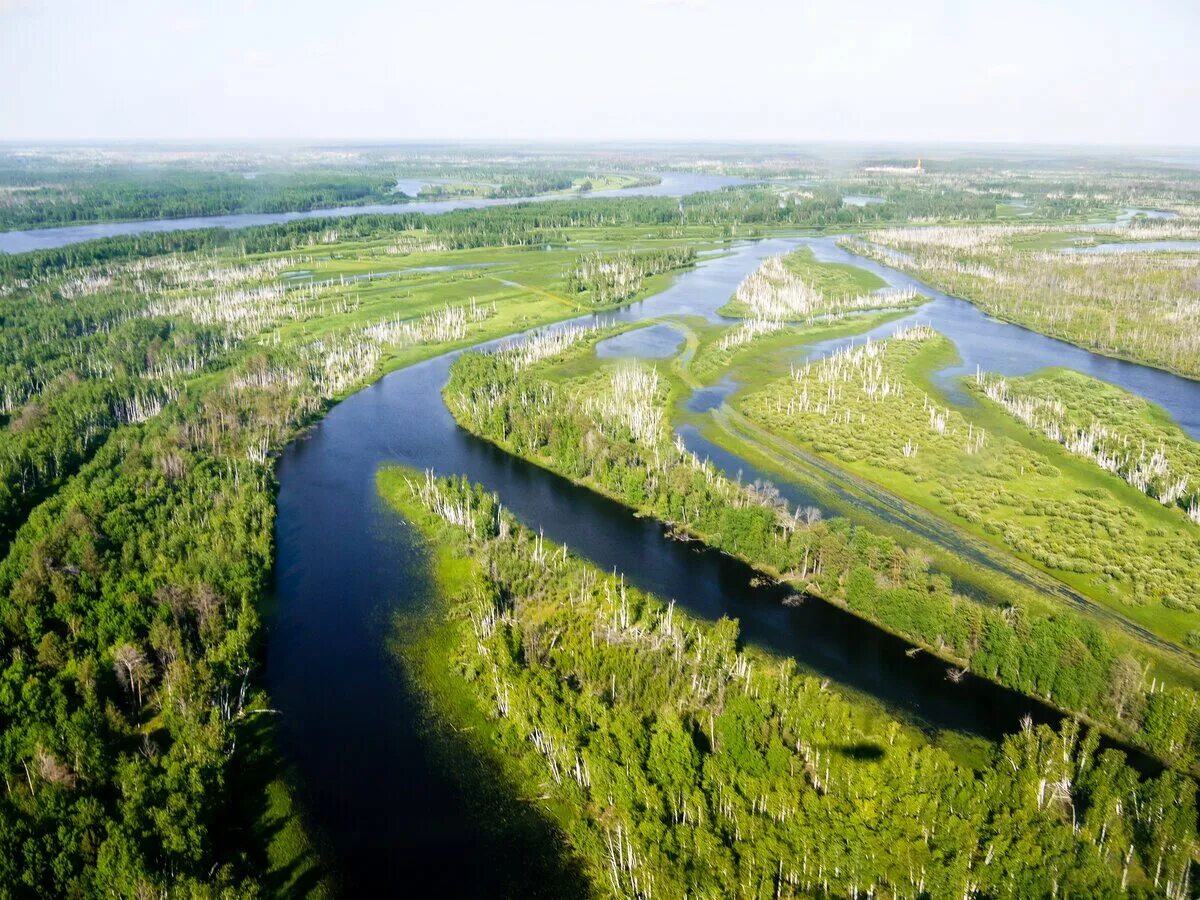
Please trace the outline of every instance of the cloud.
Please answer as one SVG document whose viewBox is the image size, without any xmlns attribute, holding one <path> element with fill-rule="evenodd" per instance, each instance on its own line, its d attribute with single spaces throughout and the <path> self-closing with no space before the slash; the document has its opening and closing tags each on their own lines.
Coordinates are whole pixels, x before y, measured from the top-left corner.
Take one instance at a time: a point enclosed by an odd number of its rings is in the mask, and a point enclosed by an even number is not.
<svg viewBox="0 0 1200 900">
<path fill-rule="evenodd" d="M 0 17 L 19 14 L 32 11 L 35 7 L 34 0 L 0 0 Z"/>
</svg>

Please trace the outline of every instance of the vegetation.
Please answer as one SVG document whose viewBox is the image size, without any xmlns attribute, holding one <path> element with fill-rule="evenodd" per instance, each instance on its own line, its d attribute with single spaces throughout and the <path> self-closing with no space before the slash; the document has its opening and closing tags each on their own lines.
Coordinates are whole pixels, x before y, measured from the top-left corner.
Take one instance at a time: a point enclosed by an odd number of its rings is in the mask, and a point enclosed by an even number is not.
<svg viewBox="0 0 1200 900">
<path fill-rule="evenodd" d="M 996 749 L 980 772 L 965 769 L 894 721 L 876 721 L 813 677 L 797 675 L 794 664 L 739 645 L 735 621 L 696 622 L 669 604 L 627 587 L 619 575 L 602 573 L 521 527 L 493 496 L 461 480 L 390 471 L 381 482 L 386 495 L 435 540 L 471 561 L 471 578 L 449 599 L 446 629 L 453 634 L 451 664 L 491 723 L 489 750 L 519 784 L 549 799 L 595 893 L 629 896 L 721 896 L 770 897 L 873 893 L 901 896 L 1108 894 L 1143 887 L 1181 898 L 1189 893 L 1195 786 L 1175 773 L 1140 782 L 1115 751 L 1098 753 L 1096 735 L 1069 721 L 1057 732 L 1028 724 Z"/>
<path fill-rule="evenodd" d="M 1110 349 L 1188 371 L 1188 257 L 1041 260 L 1081 218 L 1137 201 L 1179 208 L 1170 236 L 1191 235 L 1197 195 L 1184 177 L 999 175 L 946 166 L 919 176 L 875 172 L 813 176 L 810 165 L 757 157 L 751 165 L 716 150 L 707 167 L 775 180 L 685 197 L 586 198 L 581 195 L 642 182 L 661 159 L 633 153 L 599 163 L 553 152 L 538 160 L 480 151 L 279 163 L 236 153 L 212 165 L 158 158 L 127 165 L 0 153 L 0 227 L 402 201 L 396 176 L 437 185 L 423 197 L 563 194 L 558 200 L 432 215 L 409 213 L 301 220 L 258 228 L 143 234 L 0 258 L 0 848 L 0 893 L 13 896 L 326 895 L 334 889 L 273 742 L 274 711 L 259 679 L 274 551 L 274 455 L 335 402 L 389 369 L 650 294 L 705 251 L 788 228 L 839 230 L 1017 216 L 1060 219 L 951 252 L 1045 268 L 1026 283 L 1045 293 L 1056 276 L 1072 287 L 1049 328 L 1085 342 L 1113 327 Z M 657 369 L 592 359 L 597 329 L 565 327 L 456 364 L 446 400 L 462 424 L 502 446 L 618 499 L 910 640 L 945 660 L 950 678 L 969 670 L 1050 702 L 1154 752 L 1172 771 L 1144 783 L 1073 721 L 1057 733 L 1025 727 L 972 772 L 922 737 L 738 642 L 734 623 L 697 623 L 523 531 L 488 495 L 462 483 L 389 476 L 389 496 L 461 557 L 464 585 L 421 677 L 444 659 L 482 747 L 511 778 L 496 789 L 548 803 L 595 892 L 724 895 L 878 892 L 902 895 L 1190 892 L 1198 725 L 1196 695 L 1149 672 L 1143 657 L 1082 615 L 972 598 L 914 547 L 862 524 L 783 504 L 769 483 L 742 484 L 692 455 L 669 431 L 680 378 L 707 380 L 736 360 L 762 378 L 800 340 L 885 320 L 889 311 L 840 323 L 841 315 L 906 303 L 859 270 L 797 254 L 767 263 L 735 303 L 750 318 L 734 329 L 687 321 L 686 365 Z M 926 402 L 922 352 L 940 353 L 936 339 L 914 332 L 898 357 L 882 349 L 818 398 L 810 366 L 750 397 L 746 409 L 764 429 L 790 434 L 841 467 L 885 475 L 888 486 L 1040 564 L 1162 635 L 1195 646 L 1195 447 L 1153 407 L 1066 372 L 1005 381 L 981 374 L 970 415 Z M 1116 278 L 1119 314 L 1076 314 Z M 905 228 L 876 246 L 921 256 Z M 1136 240 L 1150 229 L 1138 222 L 1103 232 L 1106 240 Z M 846 193 L 880 195 L 880 204 L 847 205 Z"/>
<path fill-rule="evenodd" d="M 1011 379 L 978 373 L 973 386 L 1022 422 L 1074 453 L 1090 460 L 1168 507 L 1176 506 L 1185 511 L 1190 519 L 1200 525 L 1200 446 L 1185 435 L 1166 413 L 1144 400 L 1107 383 L 1067 370 L 1053 370 L 1029 378 Z"/>
<path fill-rule="evenodd" d="M 1074 463 L 1061 447 L 1002 426 L 1010 423 L 942 406 L 921 375 L 953 351 L 947 341 L 926 328 L 915 328 L 885 342 L 856 346 L 796 369 L 792 376 L 744 398 L 742 408 L 753 421 L 794 439 L 819 454 L 971 528 L 1068 579 L 1091 596 L 1170 639 L 1180 641 L 1195 625 L 1188 599 L 1200 560 L 1189 522 L 1095 469 Z"/>
<path fill-rule="evenodd" d="M 690 265 L 696 260 L 694 248 L 671 248 L 643 253 L 621 252 L 606 256 L 600 253 L 581 256 L 566 277 L 568 292 L 572 294 L 586 293 L 590 302 L 596 305 L 606 305 L 627 300 L 642 292 L 647 277 Z"/>
<path fill-rule="evenodd" d="M 918 297 L 913 290 L 889 290 L 870 286 L 865 292 L 855 293 L 836 292 L 842 285 L 871 284 L 874 277 L 863 270 L 848 266 L 840 266 L 832 273 L 827 273 L 823 266 L 817 270 L 828 287 L 824 290 L 805 281 L 796 268 L 815 269 L 810 248 L 803 248 L 785 256 L 769 257 L 758 269 L 739 284 L 733 300 L 721 309 L 725 313 L 762 321 L 811 321 L 818 316 L 835 315 L 866 309 L 911 305 Z M 800 261 L 792 261 L 798 254 Z"/>
<path fill-rule="evenodd" d="M 784 318 L 802 318 L 814 313 L 818 314 L 834 303 L 862 297 L 886 288 L 886 282 L 860 267 L 816 261 L 811 248 L 802 247 L 779 257 L 771 257 L 740 285 L 737 294 L 721 311 L 732 316 L 765 315 L 767 303 L 754 301 L 764 294 L 770 305 L 781 305 Z"/>
<path fill-rule="evenodd" d="M 0 768 L 8 785 L 0 800 L 0 882 L 31 893 L 236 892 L 322 889 L 323 875 L 261 723 L 270 704 L 259 685 L 263 602 L 270 585 L 274 507 L 273 456 L 331 402 L 390 367 L 585 310 L 558 291 L 571 252 L 527 253 L 518 248 L 459 252 L 441 250 L 459 226 L 451 222 L 445 238 L 426 234 L 394 254 L 397 232 L 385 231 L 360 244 L 323 243 L 321 251 L 248 256 L 239 249 L 141 257 L 141 246 L 97 264 L 57 269 L 48 256 L 28 265 L 26 278 L 5 280 L 0 481 L 8 554 L 0 565 Z"/>
<path fill-rule="evenodd" d="M 459 424 L 504 448 L 594 488 L 746 560 L 805 592 L 835 602 L 942 655 L 946 660 L 1018 690 L 1094 717 L 1165 758 L 1190 763 L 1197 751 L 1197 696 L 1189 690 L 1145 683 L 1143 666 L 1133 657 L 1117 651 L 1103 630 L 1081 616 L 1065 612 L 1049 615 L 1019 607 L 997 609 L 956 594 L 946 576 L 931 572 L 923 554 L 841 519 L 824 520 L 817 509 L 789 509 L 769 484 L 737 485 L 686 450 L 664 425 L 668 387 L 656 372 L 626 362 L 601 368 L 559 384 L 533 366 L 516 364 L 512 349 L 492 355 L 466 354 L 455 361 L 445 396 Z M 835 441 L 845 412 L 837 390 L 809 391 L 813 407 L 821 409 L 821 434 Z M 890 369 L 872 379 L 873 394 L 910 395 Z M 845 402 L 858 393 L 859 377 L 845 358 L 824 365 L 846 376 Z M 755 403 L 780 416 L 788 403 L 769 393 Z M 785 389 L 796 417 L 804 391 L 791 378 Z M 875 346 L 861 355 L 873 370 L 883 351 Z M 976 439 L 955 427 L 950 436 L 956 446 Z M 929 336 L 918 332 L 899 341 L 918 348 Z M 904 423 L 902 417 L 871 412 L 876 421 Z M 937 486 L 953 473 L 942 467 Z M 895 447 L 895 457 L 906 461 L 902 447 Z M 851 413 L 855 426 L 862 427 L 861 416 Z M 588 345 L 580 339 L 570 353 Z"/>
<path fill-rule="evenodd" d="M 1061 239 L 1062 231 L 991 226 L 970 228 L 913 228 L 886 230 L 871 234 L 872 245 L 887 248 L 883 257 L 891 265 L 913 273 L 946 292 L 969 299 L 989 313 L 1106 354 L 1134 360 L 1200 378 L 1200 337 L 1195 329 L 1180 326 L 1200 315 L 1195 286 L 1200 260 L 1196 253 L 1067 253 L 1060 249 L 1023 248 L 1021 241 L 1036 237 Z M 1196 233 L 1169 222 L 1097 232 L 1102 237 L 1132 236 L 1146 241 Z M 860 242 L 854 249 L 871 249 Z"/>
<path fill-rule="evenodd" d="M 658 177 L 593 170 L 575 163 L 567 166 L 505 163 L 480 159 L 468 165 L 380 158 L 362 154 L 352 163 L 339 155 L 323 160 L 320 153 L 289 159 L 252 155 L 197 160 L 147 159 L 134 155 L 101 163 L 11 156 L 0 150 L 0 230 L 37 228 L 88 223 L 252 213 L 274 213 L 375 204 L 400 204 L 412 199 L 429 200 L 460 198 L 510 199 L 562 192 L 589 192 L 657 183 Z M 419 182 L 419 190 L 403 181 Z"/>
</svg>

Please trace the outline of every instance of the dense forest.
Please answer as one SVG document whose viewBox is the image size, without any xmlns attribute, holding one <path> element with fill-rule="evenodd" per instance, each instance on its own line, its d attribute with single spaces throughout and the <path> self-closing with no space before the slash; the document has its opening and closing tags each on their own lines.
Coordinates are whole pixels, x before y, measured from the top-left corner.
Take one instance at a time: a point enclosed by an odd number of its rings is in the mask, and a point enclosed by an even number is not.
<svg viewBox="0 0 1200 900">
<path fill-rule="evenodd" d="M 127 165 L 89 168 L 46 166 L 37 169 L 7 164 L 0 155 L 0 230 L 37 228 L 100 222 L 213 216 L 240 213 L 275 213 L 374 204 L 400 204 L 411 199 L 434 200 L 458 197 L 517 198 L 570 190 L 600 176 L 585 169 L 528 169 L 480 166 L 447 168 L 429 166 L 396 168 L 380 162 L 357 166 L 306 166 L 266 171 L 247 170 L 248 162 L 236 165 L 245 171 L 222 172 L 179 165 L 154 167 Z M 397 177 L 418 181 L 433 179 L 418 191 L 398 188 Z M 627 177 L 629 184 L 654 183 L 654 177 Z"/>
<path fill-rule="evenodd" d="M 1147 889 L 1178 897 L 1189 896 L 1195 784 L 1174 772 L 1141 781 L 1115 751 L 1098 752 L 1097 736 L 1068 721 L 1057 731 L 1027 723 L 992 752 L 981 771 L 971 771 L 891 720 L 871 718 L 817 679 L 797 673 L 795 665 L 740 645 L 736 621 L 697 622 L 670 604 L 627 587 L 619 574 L 603 573 L 520 526 L 495 497 L 464 481 L 402 472 L 387 473 L 383 489 L 439 545 L 471 559 L 473 578 L 448 599 L 447 626 L 455 632 L 453 665 L 493 724 L 487 747 L 523 791 L 540 791 L 557 802 L 558 821 L 596 893 L 617 896 L 729 896 L 767 898 L 802 896 L 1101 896 Z"/>
<path fill-rule="evenodd" d="M 0 193 L 0 229 L 22 229 L 98 222 L 221 215 L 232 213 L 270 213 L 372 203 L 404 202 L 405 197 L 395 191 L 395 178 L 380 172 L 351 173 L 335 171 L 247 175 L 230 173 L 132 169 L 89 173 L 51 174 L 37 179 L 22 171 L 0 170 L 0 185 L 10 189 Z"/>
</svg>

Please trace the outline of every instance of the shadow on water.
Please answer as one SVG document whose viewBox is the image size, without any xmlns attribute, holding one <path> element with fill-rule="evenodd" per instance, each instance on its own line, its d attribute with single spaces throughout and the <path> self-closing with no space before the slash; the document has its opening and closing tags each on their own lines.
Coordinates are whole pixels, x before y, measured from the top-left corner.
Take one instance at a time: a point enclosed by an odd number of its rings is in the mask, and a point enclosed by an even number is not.
<svg viewBox="0 0 1200 900">
<path fill-rule="evenodd" d="M 878 699 L 896 714 L 930 731 L 951 729 L 994 738 L 1013 730 L 1025 714 L 1045 723 L 1059 720 L 1054 710 L 980 679 L 948 680 L 946 665 L 921 652 L 910 658 L 908 644 L 832 606 L 815 600 L 784 607 L 789 589 L 752 583 L 753 569 L 725 555 L 668 538 L 662 525 L 472 437 L 457 427 L 439 396 L 454 356 L 450 354 L 393 373 L 336 406 L 322 422 L 291 444 L 280 459 L 276 554 L 277 612 L 269 626 L 268 687 L 278 709 L 281 749 L 301 774 L 301 794 L 312 819 L 327 841 L 350 894 L 376 893 L 412 883 L 449 895 L 556 893 L 553 886 L 572 875 L 557 861 L 555 837 L 529 805 L 481 790 L 496 777 L 423 725 L 422 705 L 387 650 L 399 612 L 427 609 L 433 595 L 426 555 L 413 531 L 377 497 L 374 474 L 389 461 L 466 476 L 494 491 L 522 521 L 607 569 L 620 570 L 635 586 L 675 600 L 699 617 L 738 617 L 744 639 L 797 660 L 801 667 Z M 668 314 L 715 316 L 741 279 L 765 257 L 797 243 L 777 240 L 736 246 L 730 255 L 706 259 L 658 295 L 614 313 L 584 320 L 632 322 Z M 1154 391 L 1168 375 L 1147 370 Z M 1058 341 L 1044 360 L 1063 363 Z M 1005 330 L 1026 344 L 1029 332 Z"/>
</svg>

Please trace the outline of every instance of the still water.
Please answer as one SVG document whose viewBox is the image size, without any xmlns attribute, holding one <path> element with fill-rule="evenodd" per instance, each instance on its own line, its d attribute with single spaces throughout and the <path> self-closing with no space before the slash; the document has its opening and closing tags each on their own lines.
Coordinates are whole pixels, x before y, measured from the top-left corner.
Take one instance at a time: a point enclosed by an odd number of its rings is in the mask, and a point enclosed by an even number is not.
<svg viewBox="0 0 1200 900">
<path fill-rule="evenodd" d="M 608 198 L 638 196 L 681 197 L 695 192 L 716 190 L 729 185 L 748 183 L 744 178 L 677 172 L 660 173 L 659 184 L 574 195 L 543 195 L 538 197 L 493 199 L 471 198 L 340 207 L 335 208 L 274 213 L 252 213 L 69 226 L 0 232 L 0 253 L 19 253 L 54 248 L 107 237 L 210 228 L 234 229 L 314 218 L 334 218 L 371 214 L 442 213 L 455 210 L 579 198 Z M 406 182 L 400 186 L 404 193 L 425 182 Z"/>
<path fill-rule="evenodd" d="M 267 681 L 280 716 L 281 747 L 300 772 L 302 796 L 318 829 L 326 836 L 351 893 L 379 892 L 406 881 L 460 896 L 539 891 L 540 870 L 525 863 L 532 849 L 521 838 L 489 826 L 421 732 L 420 706 L 386 648 L 397 611 L 421 610 L 432 596 L 426 556 L 415 533 L 375 494 L 377 468 L 391 462 L 467 476 L 493 490 L 522 521 L 607 569 L 619 569 L 636 586 L 673 599 L 699 617 L 739 617 L 746 640 L 797 659 L 801 667 L 876 698 L 895 714 L 932 732 L 949 728 L 994 739 L 1014 729 L 1023 714 L 1054 722 L 1053 711 L 977 678 L 952 685 L 943 666 L 926 655 L 905 656 L 906 644 L 830 606 L 812 600 L 796 608 L 782 606 L 783 588 L 751 586 L 752 570 L 726 556 L 668 539 L 660 525 L 470 436 L 456 426 L 440 397 L 454 353 L 392 373 L 338 405 L 322 422 L 287 448 L 280 461 L 277 533 L 277 613 L 270 627 Z M 964 301 L 936 292 L 893 270 L 852 257 L 828 238 L 771 240 L 733 246 L 726 256 L 706 258 L 661 293 L 614 313 L 584 317 L 581 321 L 635 322 L 670 314 L 699 315 L 713 321 L 741 279 L 767 257 L 806 242 L 821 259 L 856 262 L 898 286 L 915 285 L 933 300 L 907 318 L 930 322 L 956 342 L 964 362 L 938 376 L 957 395 L 953 379 L 977 366 L 1016 375 L 1048 365 L 1067 365 L 1124 386 L 1165 406 L 1194 437 L 1200 432 L 1200 385 L 1153 369 L 1107 359 L 989 318 Z M 732 475 L 745 466 L 737 457 L 713 458 Z M 848 343 L 844 340 L 806 348 L 814 356 Z M 698 403 L 716 407 L 725 396 L 720 388 Z M 666 339 L 650 338 L 649 355 L 660 355 Z M 617 354 L 637 353 L 643 331 L 641 335 Z M 894 322 L 874 331 L 883 338 L 898 326 Z"/>
</svg>

